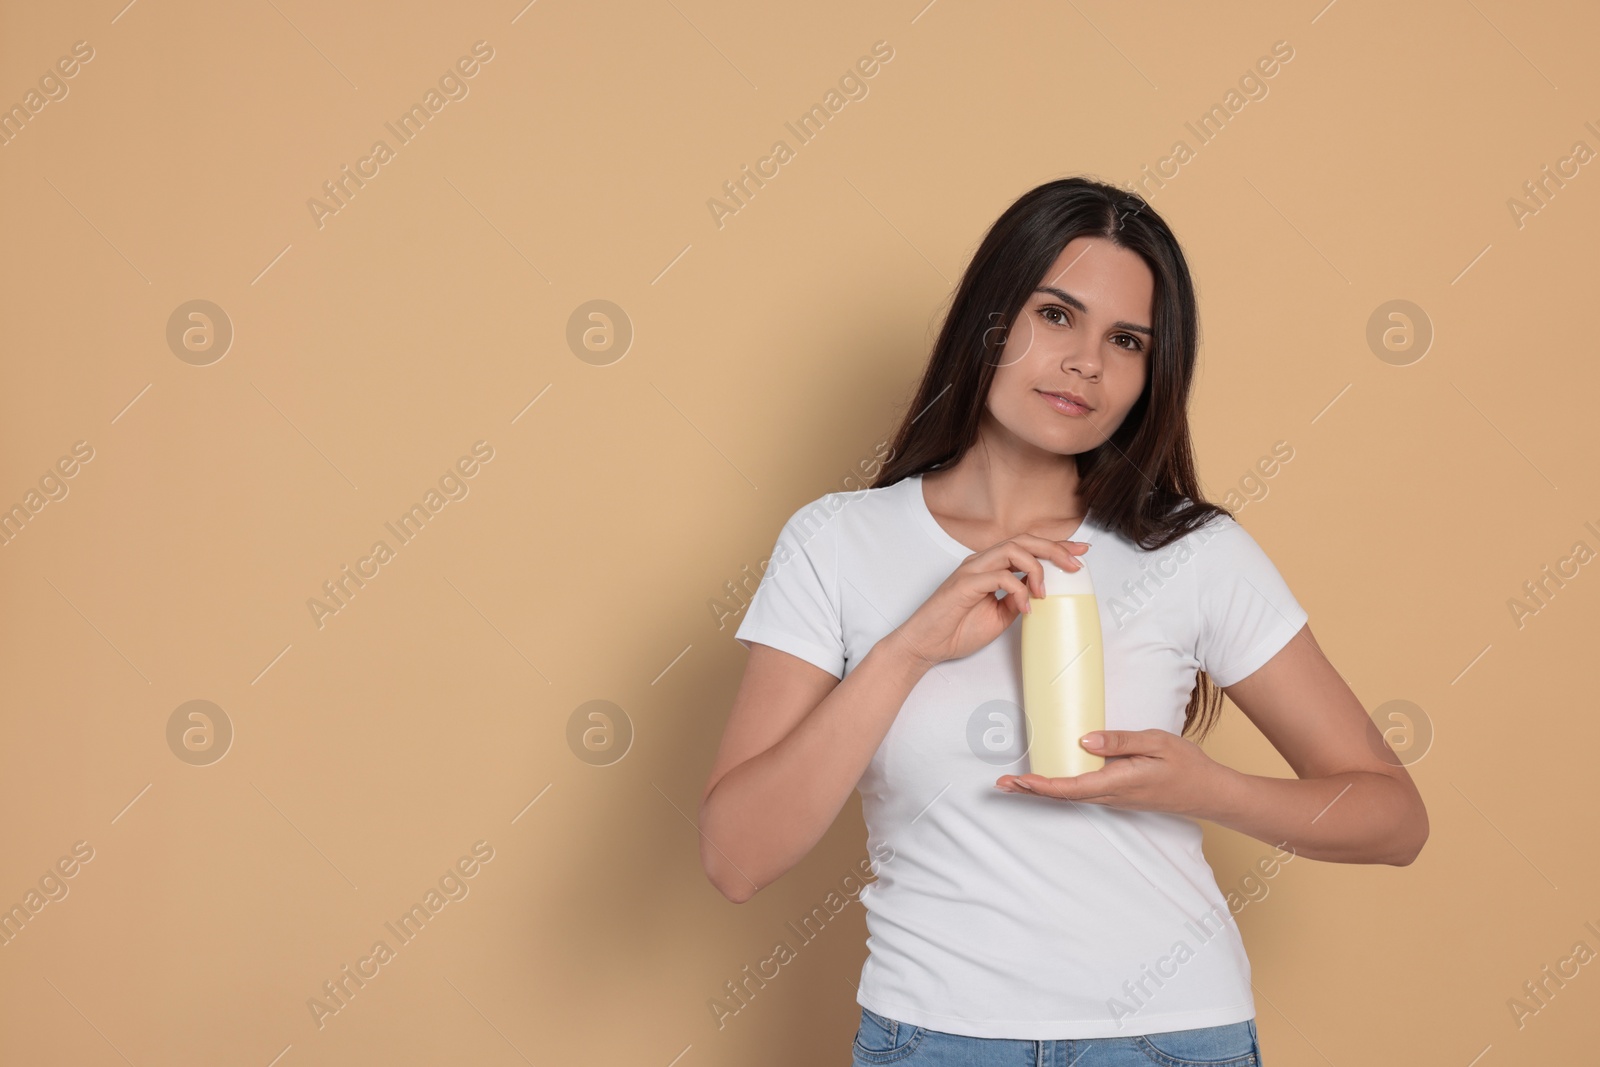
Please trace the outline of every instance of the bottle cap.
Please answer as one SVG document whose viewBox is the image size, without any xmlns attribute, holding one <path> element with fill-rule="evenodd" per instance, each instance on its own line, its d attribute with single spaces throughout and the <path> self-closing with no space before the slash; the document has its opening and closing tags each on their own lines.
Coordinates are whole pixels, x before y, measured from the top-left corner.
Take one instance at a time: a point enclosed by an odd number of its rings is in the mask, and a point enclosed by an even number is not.
<svg viewBox="0 0 1600 1067">
<path fill-rule="evenodd" d="M 1084 557 L 1077 556 L 1080 569 L 1071 572 L 1048 560 L 1040 560 L 1043 570 L 1045 596 L 1080 594 L 1094 595 L 1094 589 Z"/>
</svg>

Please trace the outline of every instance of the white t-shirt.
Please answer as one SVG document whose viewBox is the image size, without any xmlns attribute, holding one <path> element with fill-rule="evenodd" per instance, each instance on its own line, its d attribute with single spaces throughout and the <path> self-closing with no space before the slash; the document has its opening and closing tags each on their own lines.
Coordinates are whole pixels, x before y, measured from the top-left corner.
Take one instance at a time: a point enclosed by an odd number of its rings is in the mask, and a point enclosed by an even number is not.
<svg viewBox="0 0 1600 1067">
<path fill-rule="evenodd" d="M 872 855 L 888 856 L 863 894 L 870 951 L 859 982 L 858 1004 L 885 1016 L 940 1031 L 979 1037 L 1040 1040 L 1113 1037 L 1230 1024 L 1255 1017 L 1249 962 L 1231 912 L 1202 851 L 1201 825 L 1184 816 L 1002 792 L 993 784 L 1001 775 L 1026 773 L 1019 620 L 977 653 L 935 665 L 913 688 L 858 784 Z M 1106 728 L 1180 730 L 1198 668 L 1224 688 L 1253 673 L 1290 640 L 1308 618 L 1267 556 L 1241 525 L 1224 515 L 1154 553 L 1095 525 L 1093 510 L 1072 538 L 1092 545 L 1084 557 L 1096 590 L 1104 645 Z M 827 494 L 794 513 L 778 536 L 777 547 L 735 637 L 790 653 L 843 678 L 879 640 L 908 618 L 971 551 L 942 528 L 926 506 L 919 475 L 879 488 Z"/>
</svg>

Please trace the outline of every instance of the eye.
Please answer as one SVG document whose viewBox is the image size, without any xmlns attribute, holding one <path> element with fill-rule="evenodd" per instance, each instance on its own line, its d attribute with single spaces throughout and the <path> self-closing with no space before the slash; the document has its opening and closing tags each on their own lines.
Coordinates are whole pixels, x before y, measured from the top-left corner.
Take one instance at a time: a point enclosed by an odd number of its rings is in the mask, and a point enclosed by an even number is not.
<svg viewBox="0 0 1600 1067">
<path fill-rule="evenodd" d="M 1052 324 L 1061 325 L 1070 325 L 1070 311 L 1059 305 L 1051 304 L 1039 308 L 1039 314 Z M 1143 351 L 1143 342 L 1133 335 L 1125 332 L 1113 335 L 1113 342 L 1133 353 Z M 1123 344 L 1120 339 L 1124 339 L 1129 343 Z M 1051 317 L 1053 315 L 1060 316 L 1060 318 Z"/>
<path fill-rule="evenodd" d="M 1046 320 L 1058 325 L 1062 325 L 1066 324 L 1065 319 L 1067 315 L 1067 310 L 1058 305 L 1048 305 L 1040 309 L 1040 315 L 1046 318 Z M 1050 317 L 1051 312 L 1062 316 L 1061 321 Z"/>
</svg>

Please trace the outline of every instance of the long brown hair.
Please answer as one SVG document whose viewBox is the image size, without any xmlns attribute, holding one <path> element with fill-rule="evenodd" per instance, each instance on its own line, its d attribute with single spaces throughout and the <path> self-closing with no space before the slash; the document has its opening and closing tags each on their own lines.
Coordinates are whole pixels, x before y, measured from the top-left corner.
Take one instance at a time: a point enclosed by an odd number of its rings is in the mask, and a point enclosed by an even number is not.
<svg viewBox="0 0 1600 1067">
<path fill-rule="evenodd" d="M 1088 178 L 1071 177 L 1039 185 L 1014 202 L 990 228 L 962 276 L 913 400 L 894 437 L 891 455 L 871 484 L 875 489 L 956 463 L 976 441 L 985 402 L 1008 329 L 1067 243 L 1080 236 L 1098 236 L 1140 255 L 1154 276 L 1152 338 L 1145 388 L 1117 430 L 1103 444 L 1076 456 L 1081 496 L 1095 514 L 1097 526 L 1114 531 L 1147 551 L 1162 548 L 1227 510 L 1204 500 L 1196 471 L 1186 409 L 1197 357 L 1198 319 L 1194 289 L 1185 258 L 1166 222 L 1140 196 Z M 1201 670 L 1187 708 L 1183 732 L 1201 741 L 1217 721 L 1223 694 Z"/>
</svg>

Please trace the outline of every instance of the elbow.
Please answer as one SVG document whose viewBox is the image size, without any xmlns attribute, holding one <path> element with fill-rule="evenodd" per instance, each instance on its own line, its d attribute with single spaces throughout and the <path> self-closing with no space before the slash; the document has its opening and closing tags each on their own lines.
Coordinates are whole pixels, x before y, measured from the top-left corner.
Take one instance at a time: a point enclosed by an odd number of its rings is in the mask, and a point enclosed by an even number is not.
<svg viewBox="0 0 1600 1067">
<path fill-rule="evenodd" d="M 1408 867 L 1415 861 L 1421 850 L 1419 846 L 1394 858 L 1385 861 L 1390 865 L 1398 867 Z"/>
<path fill-rule="evenodd" d="M 713 844 L 712 834 L 708 832 L 708 813 L 703 806 L 699 818 L 699 851 L 702 870 L 714 888 L 732 903 L 741 904 L 751 899 L 760 888 L 738 870 L 725 854 Z"/>
<path fill-rule="evenodd" d="M 742 904 L 749 900 L 759 891 L 759 887 L 737 872 L 727 870 L 726 865 L 706 860 L 702 847 L 702 866 L 709 881 L 725 899 L 736 904 Z"/>
<path fill-rule="evenodd" d="M 736 904 L 746 903 L 759 889 L 735 870 L 707 844 L 708 840 L 702 832 L 701 839 L 701 864 L 708 881 L 727 900 Z"/>
<path fill-rule="evenodd" d="M 1386 861 L 1392 865 L 1402 867 L 1411 865 L 1420 854 L 1429 836 L 1430 830 L 1429 821 L 1425 807 L 1418 795 L 1413 809 L 1408 814 L 1403 833 L 1397 835 L 1402 847 L 1396 856 Z"/>
<path fill-rule="evenodd" d="M 1403 867 L 1410 866 L 1419 856 L 1429 835 L 1425 822 L 1421 833 L 1398 858 L 1392 861 L 1392 865 Z"/>
<path fill-rule="evenodd" d="M 714 879 L 713 883 L 721 894 L 730 902 L 736 904 L 744 904 L 755 895 L 756 890 L 747 883 L 741 882 L 732 886 L 725 883 L 718 883 Z"/>
</svg>

